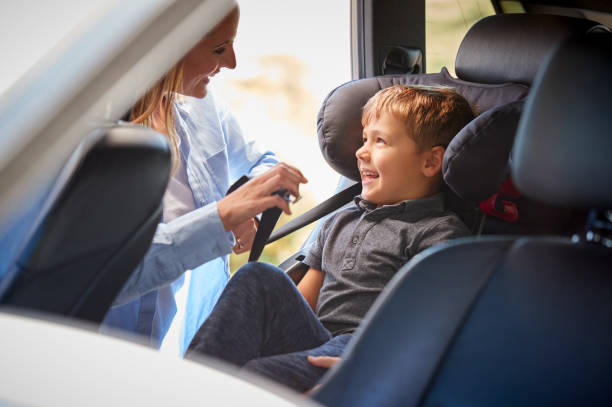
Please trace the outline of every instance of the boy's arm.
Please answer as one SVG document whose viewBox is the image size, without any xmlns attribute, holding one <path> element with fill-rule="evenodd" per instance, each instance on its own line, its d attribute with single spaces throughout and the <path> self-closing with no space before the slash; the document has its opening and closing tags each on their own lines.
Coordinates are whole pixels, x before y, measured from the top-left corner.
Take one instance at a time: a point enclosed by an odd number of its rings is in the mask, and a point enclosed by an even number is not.
<svg viewBox="0 0 612 407">
<path fill-rule="evenodd" d="M 317 304 L 319 293 L 323 283 L 324 275 L 322 271 L 312 268 L 310 268 L 298 284 L 297 288 L 302 295 L 310 306 L 314 312 Z"/>
</svg>

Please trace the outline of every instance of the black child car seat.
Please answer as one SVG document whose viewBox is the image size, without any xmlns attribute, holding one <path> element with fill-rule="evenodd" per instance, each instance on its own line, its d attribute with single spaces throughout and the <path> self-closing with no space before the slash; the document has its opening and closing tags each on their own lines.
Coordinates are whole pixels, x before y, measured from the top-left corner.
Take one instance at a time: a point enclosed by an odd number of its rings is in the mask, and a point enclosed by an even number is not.
<svg viewBox="0 0 612 407">
<path fill-rule="evenodd" d="M 509 157 L 525 98 L 539 66 L 553 48 L 570 37 L 605 28 L 593 21 L 560 16 L 515 14 L 491 16 L 478 21 L 468 32 L 462 42 L 457 55 L 456 69 L 458 78 L 453 78 L 444 67 L 440 73 L 384 76 L 351 81 L 336 88 L 324 100 L 317 119 L 319 142 L 322 153 L 329 165 L 342 175 L 338 194 L 307 213 L 289 222 L 272 233 L 271 242 L 328 213 L 328 208 L 336 208 L 351 201 L 352 197 L 360 192 L 360 184 L 350 185 L 360 179 L 354 154 L 362 142 L 361 110 L 366 101 L 379 90 L 396 84 L 413 85 L 437 85 L 450 86 L 465 97 L 470 104 L 480 115 L 460 132 L 448 147 L 444 160 L 443 173 L 447 187 L 447 205 L 458 213 L 475 234 L 484 233 L 516 234 L 559 233 L 570 234 L 575 230 L 574 211 L 541 204 L 523 196 L 511 205 L 519 205 L 518 218 L 512 223 L 483 215 L 478 203 L 497 194 L 501 198 L 494 203 L 504 204 L 504 196 L 495 193 L 507 183 L 511 165 Z M 297 282 L 307 269 L 300 261 L 316 233 L 316 228 L 301 250 L 280 265 Z"/>
</svg>

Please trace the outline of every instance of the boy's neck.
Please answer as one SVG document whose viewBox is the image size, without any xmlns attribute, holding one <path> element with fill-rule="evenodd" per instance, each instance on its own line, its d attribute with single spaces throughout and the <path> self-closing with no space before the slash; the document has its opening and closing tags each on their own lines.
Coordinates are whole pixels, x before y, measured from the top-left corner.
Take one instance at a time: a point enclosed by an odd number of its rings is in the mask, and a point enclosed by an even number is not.
<svg viewBox="0 0 612 407">
<path fill-rule="evenodd" d="M 436 194 L 441 191 L 441 181 L 434 181 L 425 183 L 418 188 L 409 192 L 403 197 L 399 201 L 391 203 L 379 203 L 375 202 L 377 209 L 385 205 L 395 205 L 407 200 L 423 199 Z"/>
</svg>

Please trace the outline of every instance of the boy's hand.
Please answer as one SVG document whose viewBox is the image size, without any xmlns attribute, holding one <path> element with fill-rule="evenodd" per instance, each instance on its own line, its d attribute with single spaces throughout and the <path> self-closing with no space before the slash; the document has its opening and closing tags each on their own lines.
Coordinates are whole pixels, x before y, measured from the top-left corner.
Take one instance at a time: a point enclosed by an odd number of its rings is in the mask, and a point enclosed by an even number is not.
<svg viewBox="0 0 612 407">
<path fill-rule="evenodd" d="M 342 360 L 340 357 L 322 356 L 307 356 L 308 362 L 314 366 L 328 369 L 332 367 L 337 363 L 338 363 Z"/>
<path fill-rule="evenodd" d="M 343 360 L 339 357 L 323 356 L 307 356 L 308 362 L 314 366 L 328 369 L 332 367 Z M 304 394 L 308 396 L 312 394 L 320 385 L 316 385 L 311 389 L 304 393 Z"/>
<path fill-rule="evenodd" d="M 247 252 L 251 249 L 257 230 L 257 221 L 253 218 L 251 218 L 246 221 L 240 224 L 232 230 L 233 233 L 236 239 L 236 244 L 233 248 L 234 253 L 238 254 L 242 253 Z"/>
</svg>

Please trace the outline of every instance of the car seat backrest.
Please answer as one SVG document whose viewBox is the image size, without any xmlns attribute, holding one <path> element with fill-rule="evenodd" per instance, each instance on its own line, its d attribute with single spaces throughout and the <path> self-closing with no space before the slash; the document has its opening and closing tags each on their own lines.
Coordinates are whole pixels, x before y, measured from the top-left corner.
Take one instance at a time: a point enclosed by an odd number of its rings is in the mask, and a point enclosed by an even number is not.
<svg viewBox="0 0 612 407">
<path fill-rule="evenodd" d="M 112 302 L 147 250 L 161 215 L 161 200 L 166 187 L 170 169 L 170 153 L 164 137 L 154 131 L 137 125 L 122 124 L 99 130 L 93 137 L 96 141 L 86 140 L 72 158 L 68 178 L 44 206 L 43 215 L 5 276 L 0 287 L 0 300 L 2 304 L 74 317 L 95 322 L 101 321 Z"/>
<path fill-rule="evenodd" d="M 356 161 L 355 153 L 362 143 L 362 133 L 361 116 L 362 108 L 370 97 L 380 90 L 397 84 L 408 85 L 437 85 L 450 86 L 465 97 L 470 105 L 484 111 L 498 105 L 522 99 L 528 94 L 528 87 L 521 84 L 499 84 L 495 85 L 465 82 L 452 77 L 444 67 L 440 73 L 408 75 L 394 75 L 356 80 L 342 85 L 332 91 L 325 99 L 319 112 L 317 120 L 319 143 L 323 155 L 327 162 L 338 172 L 348 178 L 355 180 L 360 179 Z"/>
<path fill-rule="evenodd" d="M 610 32 L 608 28 L 592 21 L 558 15 L 511 14 L 487 17 L 477 23 L 469 30 L 461 44 L 456 58 L 456 71 L 459 78 L 470 81 L 474 80 L 486 83 L 495 83 L 508 81 L 531 84 L 538 69 L 552 51 L 569 38 Z M 570 235 L 580 230 L 586 216 L 586 211 L 573 208 L 548 204 L 517 193 L 509 178 L 499 191 L 480 203 L 480 208 L 488 214 L 480 225 L 483 234 L 551 234 Z M 508 183 L 513 196 L 508 196 L 505 190 Z M 512 165 L 508 162 L 508 174 Z M 508 219 L 508 212 L 514 212 Z"/>
<path fill-rule="evenodd" d="M 518 187 L 531 197 L 551 204 L 587 208 L 612 208 L 612 189 L 609 184 L 612 173 L 612 115 L 610 111 L 610 96 L 612 92 L 612 83 L 609 79 L 612 69 L 612 35 L 604 37 L 570 41 L 548 61 L 546 75 L 540 75 L 535 82 L 539 92 L 526 104 L 527 111 L 521 123 L 514 153 L 513 177 Z M 566 76 L 568 71 L 576 73 L 569 81 Z M 582 72 L 588 66 L 588 73 Z M 601 49 L 609 52 L 604 54 Z"/>
</svg>

